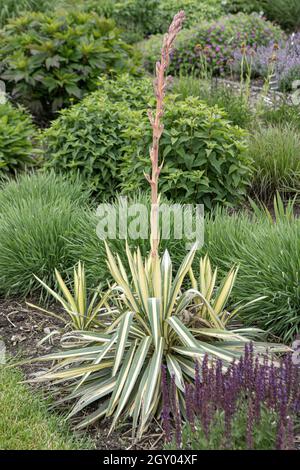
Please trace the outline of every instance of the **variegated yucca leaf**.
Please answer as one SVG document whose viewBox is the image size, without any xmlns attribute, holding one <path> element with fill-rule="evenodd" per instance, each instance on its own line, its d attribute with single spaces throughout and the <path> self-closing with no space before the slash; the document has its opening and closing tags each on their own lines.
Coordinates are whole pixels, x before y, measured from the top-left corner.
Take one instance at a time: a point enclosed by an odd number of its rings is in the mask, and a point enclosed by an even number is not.
<svg viewBox="0 0 300 470">
<path fill-rule="evenodd" d="M 201 269 L 199 284 L 191 270 L 196 247 L 188 253 L 174 278 L 169 252 L 165 252 L 161 260 L 150 258 L 143 262 L 139 249 L 134 255 L 126 246 L 129 271 L 126 272 L 123 264 L 118 256 L 114 256 L 106 245 L 108 265 L 116 284 L 105 297 L 111 301 L 106 313 L 119 312 L 107 317 L 111 322 L 94 331 L 75 331 L 64 334 L 61 339 L 63 350 L 42 357 L 37 360 L 55 362 L 50 370 L 34 379 L 38 381 L 51 380 L 56 387 L 62 385 L 68 394 L 62 400 L 75 402 L 70 413 L 71 417 L 94 404 L 93 412 L 85 417 L 78 427 L 89 425 L 103 416 L 112 418 L 112 430 L 120 420 L 132 419 L 133 435 L 141 436 L 153 418 L 158 416 L 161 403 L 161 366 L 166 365 L 169 377 L 174 377 L 181 404 L 185 385 L 194 380 L 195 361 L 201 361 L 208 354 L 209 365 L 221 358 L 226 367 L 243 353 L 245 342 L 260 338 L 261 331 L 254 329 L 226 329 L 229 317 L 238 314 L 239 306 L 229 316 L 225 308 L 237 271 L 232 269 L 219 288 L 215 288 L 217 270 L 213 272 L 208 257 L 203 258 L 200 263 Z M 87 308 L 85 292 L 84 272 L 80 266 L 75 277 L 76 295 L 72 296 L 60 278 L 59 283 L 64 295 L 63 302 L 70 307 L 73 300 L 81 313 Z M 193 288 L 183 291 L 183 281 L 189 271 Z M 266 343 L 254 342 L 254 351 L 263 352 L 270 346 Z"/>
<path fill-rule="evenodd" d="M 103 310 L 110 310 L 111 316 L 113 313 L 109 308 L 108 302 L 112 292 L 108 290 L 104 293 L 99 292 L 99 288 L 95 291 L 90 300 L 88 298 L 84 265 L 80 261 L 76 267 L 74 267 L 74 273 L 73 294 L 69 289 L 58 271 L 55 270 L 56 279 L 61 292 L 61 295 L 56 292 L 48 286 L 40 279 L 35 276 L 40 283 L 57 302 L 61 304 L 66 314 L 66 316 L 56 314 L 33 304 L 26 303 L 31 307 L 36 309 L 48 315 L 56 318 L 67 324 L 71 324 L 72 329 L 83 330 L 88 330 L 89 328 L 101 325 L 100 316 Z"/>
</svg>

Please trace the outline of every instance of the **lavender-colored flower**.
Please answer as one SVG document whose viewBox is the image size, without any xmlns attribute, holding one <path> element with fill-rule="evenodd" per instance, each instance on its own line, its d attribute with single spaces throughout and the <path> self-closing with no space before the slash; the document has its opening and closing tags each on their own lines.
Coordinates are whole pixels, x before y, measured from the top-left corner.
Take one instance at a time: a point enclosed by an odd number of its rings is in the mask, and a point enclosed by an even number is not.
<svg viewBox="0 0 300 470">
<path fill-rule="evenodd" d="M 208 443 L 218 416 L 224 415 L 224 436 L 223 443 L 227 449 L 232 447 L 234 434 L 233 429 L 236 422 L 241 423 L 240 418 L 236 421 L 235 417 L 241 412 L 244 420 L 245 430 L 244 429 L 245 445 L 250 449 L 255 448 L 255 435 L 254 431 L 266 414 L 270 412 L 270 419 L 277 424 L 276 441 L 273 446 L 279 449 L 291 449 L 294 445 L 294 419 L 295 413 L 300 413 L 300 389 L 299 385 L 300 377 L 299 368 L 291 362 L 291 356 L 286 356 L 278 363 L 266 356 L 257 355 L 252 343 L 246 343 L 244 355 L 229 365 L 205 355 L 200 366 L 197 360 L 195 367 L 195 383 L 186 383 L 184 401 L 186 410 L 184 414 L 193 429 L 200 427 Z M 178 397 L 174 375 L 171 379 L 170 393 L 167 389 L 166 370 L 162 369 L 162 376 L 163 398 L 167 403 L 163 405 L 162 417 L 164 421 L 163 429 L 169 440 L 169 419 L 172 411 L 174 423 L 174 434 L 177 446 L 181 447 L 182 437 L 182 425 Z"/>
</svg>

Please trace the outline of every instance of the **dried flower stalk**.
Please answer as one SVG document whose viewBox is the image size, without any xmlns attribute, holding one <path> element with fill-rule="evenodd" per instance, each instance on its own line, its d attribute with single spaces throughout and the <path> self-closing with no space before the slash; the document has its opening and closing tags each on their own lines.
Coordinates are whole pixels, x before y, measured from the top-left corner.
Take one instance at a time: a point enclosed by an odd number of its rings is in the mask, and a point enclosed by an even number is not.
<svg viewBox="0 0 300 470">
<path fill-rule="evenodd" d="M 168 77 L 166 77 L 166 71 L 168 67 L 170 59 L 170 54 L 172 50 L 175 38 L 181 29 L 185 16 L 184 10 L 175 15 L 167 33 L 164 37 L 161 53 L 161 60 L 156 63 L 156 77 L 154 83 L 154 87 L 156 98 L 156 110 L 154 118 L 152 111 L 148 109 L 148 115 L 153 131 L 153 139 L 150 151 L 150 156 L 152 167 L 151 175 L 144 175 L 151 186 L 151 253 L 152 257 L 158 257 L 159 235 L 159 226 L 158 222 L 159 218 L 158 178 L 164 163 L 159 164 L 159 143 L 164 127 L 162 123 L 162 119 L 164 112 L 164 99 L 168 82 Z"/>
</svg>

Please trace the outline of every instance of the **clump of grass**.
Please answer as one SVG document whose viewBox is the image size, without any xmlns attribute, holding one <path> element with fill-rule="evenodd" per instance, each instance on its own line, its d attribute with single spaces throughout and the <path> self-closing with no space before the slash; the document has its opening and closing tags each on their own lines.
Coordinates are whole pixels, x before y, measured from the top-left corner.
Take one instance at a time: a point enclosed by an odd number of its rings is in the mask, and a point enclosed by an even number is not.
<svg viewBox="0 0 300 470">
<path fill-rule="evenodd" d="M 16 369 L 10 369 L 0 366 L 0 407 L 1 411 L 0 428 L 0 448 L 3 450 L 76 450 L 92 448 L 92 444 L 88 439 L 76 437 L 70 430 L 62 418 L 54 414 L 50 414 L 47 410 L 47 404 L 39 393 L 34 393 L 25 385 L 20 383 L 24 378 L 21 372 Z"/>
<path fill-rule="evenodd" d="M 29 294 L 34 294 L 36 290 L 40 290 L 39 282 L 34 278 L 34 274 L 52 286 L 55 284 L 54 275 L 54 269 L 56 268 L 64 272 L 72 263 L 68 254 L 66 239 L 75 229 L 88 203 L 89 193 L 84 190 L 79 180 L 70 181 L 62 176 L 51 174 L 24 175 L 15 181 L 6 182 L 0 192 L 0 293 L 7 295 L 14 295 L 25 296 Z"/>
<path fill-rule="evenodd" d="M 239 270 L 236 282 L 232 293 L 234 301 L 245 303 L 254 297 L 265 296 L 256 306 L 250 306 L 242 311 L 242 320 L 245 325 L 257 326 L 272 333 L 287 342 L 292 342 L 300 331 L 300 319 L 299 315 L 300 301 L 300 285 L 299 281 L 300 263 L 300 220 L 296 218 L 290 218 L 290 214 L 275 221 L 271 220 L 264 211 L 256 211 L 256 215 L 241 213 L 230 215 L 224 211 L 220 210 L 206 222 L 206 248 L 213 263 L 218 264 L 222 272 L 226 272 L 233 262 L 239 264 Z"/>
<path fill-rule="evenodd" d="M 260 117 L 263 123 L 267 125 L 284 125 L 288 124 L 295 128 L 296 130 L 300 131 L 300 110 L 299 106 L 288 104 L 290 103 L 283 102 L 279 106 L 275 108 L 265 107 Z"/>
<path fill-rule="evenodd" d="M 299 190 L 300 186 L 300 132 L 296 131 L 290 124 L 277 126 L 261 127 L 249 137 L 248 156 L 254 161 L 254 168 L 252 184 L 252 191 L 261 199 L 268 202 L 278 190 L 283 195 L 290 195 L 294 194 Z"/>
</svg>

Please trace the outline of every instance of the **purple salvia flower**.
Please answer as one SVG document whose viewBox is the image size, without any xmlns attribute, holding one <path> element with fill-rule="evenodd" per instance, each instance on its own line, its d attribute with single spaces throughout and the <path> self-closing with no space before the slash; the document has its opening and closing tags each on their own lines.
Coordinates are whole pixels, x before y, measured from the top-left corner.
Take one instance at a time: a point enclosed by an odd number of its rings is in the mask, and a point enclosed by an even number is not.
<svg viewBox="0 0 300 470">
<path fill-rule="evenodd" d="M 187 384 L 185 390 L 185 400 L 187 417 L 188 421 L 191 426 L 191 427 L 194 432 L 195 427 L 194 422 L 194 415 L 193 392 L 193 388 L 192 384 Z"/>
</svg>

